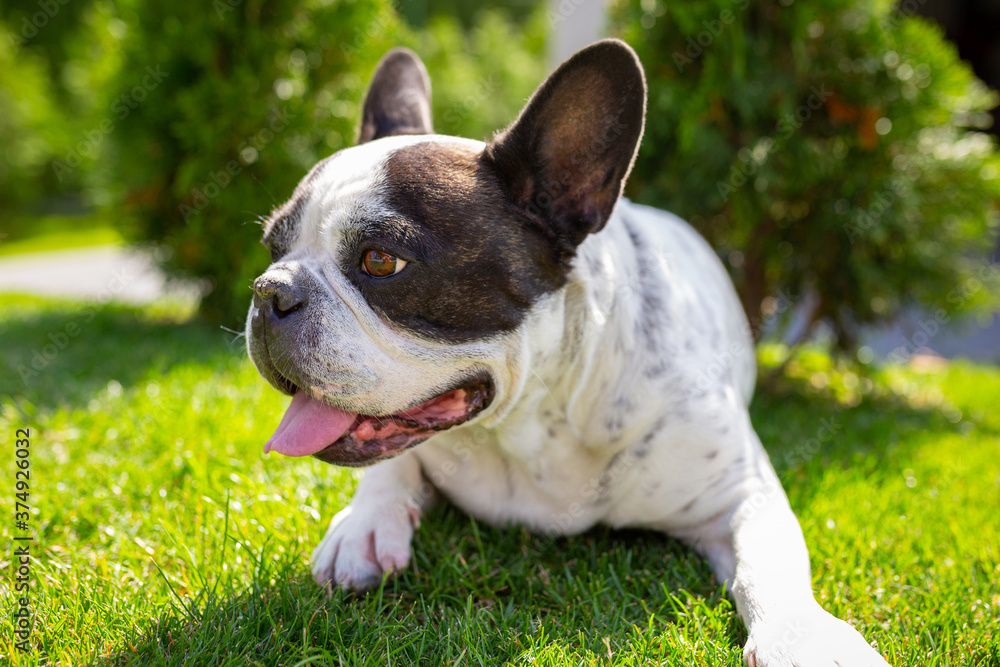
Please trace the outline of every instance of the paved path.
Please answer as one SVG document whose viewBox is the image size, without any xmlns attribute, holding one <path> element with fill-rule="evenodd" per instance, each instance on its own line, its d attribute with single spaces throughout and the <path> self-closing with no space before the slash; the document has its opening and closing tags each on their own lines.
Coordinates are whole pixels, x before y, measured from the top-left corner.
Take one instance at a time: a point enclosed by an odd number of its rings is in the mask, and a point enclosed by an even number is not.
<svg viewBox="0 0 1000 667">
<path fill-rule="evenodd" d="M 167 295 L 193 299 L 197 297 L 197 288 L 191 284 L 169 285 L 148 254 L 138 250 L 114 246 L 105 246 L 71 250 L 0 257 L 0 292 L 18 292 L 75 298 L 105 300 L 110 299 L 138 304 L 147 303 Z M 995 315 L 990 323 L 951 322 L 939 329 L 921 325 L 928 317 L 921 318 L 919 311 L 906 312 L 892 327 L 867 329 L 861 336 L 862 342 L 871 347 L 879 359 L 894 354 L 904 360 L 927 348 L 945 357 L 965 357 L 983 361 L 1000 362 L 1000 315 Z"/>
<path fill-rule="evenodd" d="M 196 298 L 197 290 L 191 284 L 181 285 L 169 284 L 149 254 L 138 250 L 114 246 L 100 246 L 80 249 L 23 254 L 0 258 L 0 292 L 17 292 L 73 298 L 122 301 L 137 304 L 147 303 L 168 295 L 183 298 Z"/>
<path fill-rule="evenodd" d="M 889 326 L 864 329 L 860 341 L 871 348 L 877 357 L 905 361 L 928 350 L 945 358 L 961 357 L 981 361 L 1000 363 L 1000 314 L 995 313 L 980 320 L 974 318 L 954 319 L 940 325 L 932 314 L 908 309 Z"/>
</svg>

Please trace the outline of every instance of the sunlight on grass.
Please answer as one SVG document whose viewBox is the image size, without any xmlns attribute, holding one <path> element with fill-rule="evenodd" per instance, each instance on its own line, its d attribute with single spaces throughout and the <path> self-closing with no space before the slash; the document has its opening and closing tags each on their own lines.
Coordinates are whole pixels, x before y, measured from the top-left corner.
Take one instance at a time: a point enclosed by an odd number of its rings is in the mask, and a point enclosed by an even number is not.
<svg viewBox="0 0 1000 667">
<path fill-rule="evenodd" d="M 0 257 L 19 255 L 41 252 L 65 250 L 108 245 L 121 245 L 123 241 L 122 237 L 115 229 L 105 226 L 95 226 L 89 222 L 78 229 L 68 228 L 42 232 L 28 238 L 12 240 L 7 240 L 0 237 Z"/>
<path fill-rule="evenodd" d="M 37 539 L 32 565 L 36 652 L 28 657 L 13 653 L 10 616 L 0 619 L 0 654 L 18 664 L 175 663 L 206 664 L 378 664 L 697 665 L 738 665 L 746 631 L 704 562 L 679 544 L 658 534 L 601 530 L 549 543 L 520 529 L 498 530 L 477 524 L 452 508 L 437 509 L 420 525 L 412 568 L 370 596 L 325 598 L 309 579 L 307 558 L 333 513 L 348 502 L 359 473 L 310 460 L 264 457 L 260 451 L 288 402 L 256 376 L 236 335 L 189 321 L 189 314 L 167 307 L 141 310 L 118 306 L 98 307 L 36 298 L 0 296 L 0 445 L 10 449 L 15 428 L 32 428 L 32 527 Z M 895 665 L 996 665 L 1000 654 L 1000 537 L 1000 412 L 1000 370 L 959 361 L 929 373 L 894 367 L 861 372 L 806 349 L 754 403 L 752 416 L 797 512 L 813 557 L 814 587 L 823 604 L 861 629 Z M 50 359 L 44 356 L 48 335 L 77 320 L 81 332 Z M 781 361 L 767 348 L 761 354 L 765 366 Z M 7 493 L 0 506 L 11 517 L 14 499 Z M 10 572 L 9 550 L 0 564 Z"/>
</svg>

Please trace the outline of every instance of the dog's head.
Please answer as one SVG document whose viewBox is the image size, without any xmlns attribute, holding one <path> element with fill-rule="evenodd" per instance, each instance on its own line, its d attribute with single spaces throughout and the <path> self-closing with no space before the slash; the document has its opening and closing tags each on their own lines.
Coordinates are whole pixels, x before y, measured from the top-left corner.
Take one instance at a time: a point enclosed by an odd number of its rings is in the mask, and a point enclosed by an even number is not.
<svg viewBox="0 0 1000 667">
<path fill-rule="evenodd" d="M 557 69 L 532 96 L 516 121 L 489 144 L 432 134 L 429 80 L 421 60 L 405 49 L 392 50 L 378 65 L 365 102 L 359 145 L 339 152 L 317 164 L 299 185 L 290 200 L 270 215 L 263 238 L 274 263 L 255 281 L 247 325 L 248 352 L 260 374 L 279 390 L 293 396 L 292 404 L 266 448 L 290 455 L 311 455 L 341 465 L 365 465 L 396 454 L 442 430 L 473 420 L 519 392 L 511 378 L 531 332 L 526 324 L 539 301 L 564 285 L 578 244 L 605 225 L 621 193 L 642 133 L 645 107 L 645 81 L 634 51 L 620 41 L 604 40 L 582 50 Z"/>
</svg>

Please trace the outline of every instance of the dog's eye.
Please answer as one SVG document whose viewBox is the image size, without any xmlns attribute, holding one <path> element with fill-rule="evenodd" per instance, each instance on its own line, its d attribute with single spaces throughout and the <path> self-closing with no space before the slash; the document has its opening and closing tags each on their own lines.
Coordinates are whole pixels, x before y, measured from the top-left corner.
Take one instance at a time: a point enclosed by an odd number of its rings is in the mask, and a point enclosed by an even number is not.
<svg viewBox="0 0 1000 667">
<path fill-rule="evenodd" d="M 373 277 L 386 277 L 400 272 L 407 264 L 407 262 L 381 250 L 369 250 L 364 254 L 362 265 L 364 272 Z"/>
</svg>

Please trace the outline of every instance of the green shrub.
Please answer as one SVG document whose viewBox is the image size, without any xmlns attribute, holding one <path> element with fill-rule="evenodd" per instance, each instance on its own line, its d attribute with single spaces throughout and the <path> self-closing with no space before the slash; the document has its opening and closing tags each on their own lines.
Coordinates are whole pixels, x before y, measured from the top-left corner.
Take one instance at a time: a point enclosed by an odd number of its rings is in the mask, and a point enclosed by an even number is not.
<svg viewBox="0 0 1000 667">
<path fill-rule="evenodd" d="M 431 19 L 427 27 L 416 36 L 412 45 L 424 60 L 432 80 L 432 100 L 436 132 L 482 140 L 489 140 L 495 131 L 502 129 L 512 122 L 530 95 L 546 76 L 545 37 L 548 25 L 543 12 L 537 11 L 528 17 L 523 25 L 511 21 L 506 14 L 497 10 L 486 10 L 478 13 L 472 26 L 467 31 L 454 19 L 441 16 Z"/>
<path fill-rule="evenodd" d="M 114 11 L 107 1 L 53 2 L 33 2 L 10 3 L 0 7 L 0 68 L 0 158 L 0 203 L 5 215 L 5 232 L 16 238 L 37 234 L 42 229 L 73 230 L 90 223 L 79 215 L 86 209 L 82 191 L 95 183 L 93 179 L 104 135 L 99 129 L 102 120 L 109 114 L 103 89 L 109 73 L 119 67 L 117 34 L 123 25 L 111 22 Z"/>
<path fill-rule="evenodd" d="M 980 132 L 998 98 L 976 79 L 935 27 L 919 18 L 893 13 L 890 1 L 832 0 L 703 0 L 695 2 L 619 2 L 613 13 L 617 33 L 635 46 L 648 71 L 650 97 L 645 139 L 627 191 L 638 200 L 671 209 L 690 220 L 727 259 L 752 324 L 757 327 L 783 295 L 812 295 L 811 323 L 830 321 L 840 348 L 851 349 L 859 324 L 886 321 L 906 305 L 917 303 L 948 316 L 996 301 L 998 293 L 983 287 L 1000 272 L 983 258 L 995 237 L 995 204 L 1000 195 L 1000 167 L 990 138 Z"/>
<path fill-rule="evenodd" d="M 125 210 L 123 230 L 130 240 L 163 243 L 173 251 L 165 265 L 173 273 L 207 280 L 210 291 L 202 301 L 202 312 L 212 321 L 240 328 L 248 305 L 251 281 L 269 262 L 256 221 L 291 194 L 297 182 L 318 159 L 353 143 L 360 114 L 359 104 L 368 76 L 381 55 L 399 41 L 401 28 L 388 0 L 268 2 L 261 0 L 183 0 L 167 3 L 135 1 L 120 15 L 128 27 L 124 47 L 124 62 L 111 97 L 118 120 L 110 135 L 108 183 L 122 185 L 115 198 Z"/>
<path fill-rule="evenodd" d="M 363 93 L 377 61 L 389 48 L 403 43 L 417 49 L 426 60 L 433 80 L 436 130 L 480 138 L 508 123 L 544 73 L 544 27 L 536 17 L 523 29 L 516 28 L 499 12 L 486 12 L 468 34 L 451 21 L 436 19 L 419 37 L 400 22 L 388 0 L 265 2 L 258 0 L 215 0 L 211 6 L 190 0 L 167 4 L 134 0 L 121 17 L 128 26 L 122 67 L 112 97 L 122 114 L 109 136 L 107 160 L 112 166 L 103 181 L 118 190 L 111 199 L 124 208 L 123 231 L 131 241 L 165 243 L 173 252 L 164 267 L 178 275 L 206 279 L 212 289 L 202 301 L 202 311 L 210 320 L 238 328 L 247 310 L 250 282 L 269 262 L 254 221 L 292 194 L 295 185 L 316 161 L 355 142 Z"/>
<path fill-rule="evenodd" d="M 66 139 L 57 106 L 53 102 L 51 89 L 44 59 L 22 50 L 14 32 L 0 22 L 0 208 L 6 223 L 4 233 L 10 234 L 11 215 L 35 201 L 45 190 L 48 164 Z"/>
</svg>

